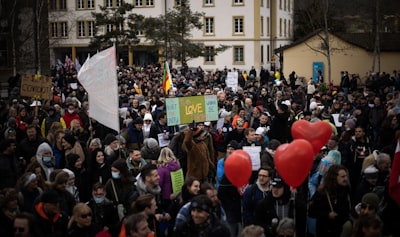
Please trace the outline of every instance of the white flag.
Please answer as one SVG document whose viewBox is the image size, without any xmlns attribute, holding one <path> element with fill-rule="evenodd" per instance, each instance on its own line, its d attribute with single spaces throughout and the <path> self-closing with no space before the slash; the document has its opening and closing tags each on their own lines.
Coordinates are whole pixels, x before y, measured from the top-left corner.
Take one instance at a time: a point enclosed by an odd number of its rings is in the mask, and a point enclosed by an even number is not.
<svg viewBox="0 0 400 237">
<path fill-rule="evenodd" d="M 116 52 L 114 46 L 95 54 L 93 57 L 87 59 L 79 71 L 78 75 L 78 79 L 88 93 L 89 101 L 89 117 L 93 118 L 102 124 L 118 132 L 119 132 L 119 114 L 118 91 L 118 87 L 116 67 Z"/>
</svg>

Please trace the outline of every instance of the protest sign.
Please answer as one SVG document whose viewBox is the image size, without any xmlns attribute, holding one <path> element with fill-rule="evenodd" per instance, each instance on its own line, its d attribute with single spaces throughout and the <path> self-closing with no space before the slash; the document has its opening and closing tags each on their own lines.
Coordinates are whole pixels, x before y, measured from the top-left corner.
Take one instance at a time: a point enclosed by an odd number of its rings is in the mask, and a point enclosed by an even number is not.
<svg viewBox="0 0 400 237">
<path fill-rule="evenodd" d="M 25 96 L 39 99 L 43 99 L 50 100 L 53 98 L 52 91 L 52 79 L 53 78 L 45 76 L 37 75 L 24 74 L 23 76 L 22 74 L 21 86 L 21 90 L 20 92 L 21 96 Z"/>
</svg>

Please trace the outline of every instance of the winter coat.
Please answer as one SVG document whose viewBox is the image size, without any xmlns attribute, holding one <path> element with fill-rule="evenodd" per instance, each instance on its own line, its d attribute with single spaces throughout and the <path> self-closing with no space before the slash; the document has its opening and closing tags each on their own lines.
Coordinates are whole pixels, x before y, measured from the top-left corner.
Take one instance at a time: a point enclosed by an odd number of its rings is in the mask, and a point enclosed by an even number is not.
<svg viewBox="0 0 400 237">
<path fill-rule="evenodd" d="M 181 223 L 177 226 L 173 236 L 176 237 L 187 237 L 185 236 L 198 237 L 204 236 L 211 237 L 228 237 L 230 236 L 230 232 L 228 228 L 224 225 L 212 214 L 210 214 L 208 224 L 204 224 L 198 225 L 194 224 L 194 223 L 191 217 L 187 220 Z"/>
<path fill-rule="evenodd" d="M 185 135 L 185 138 L 183 144 L 183 148 L 187 153 L 187 172 L 186 176 L 190 176 L 196 178 L 200 180 L 204 180 L 207 178 L 210 168 L 212 169 L 216 168 L 211 160 L 211 157 L 206 143 L 202 141 L 198 142 L 194 141 L 192 137 L 192 130 Z"/>
<path fill-rule="evenodd" d="M 33 213 L 35 217 L 34 229 L 37 234 L 37 236 L 44 237 L 63 237 L 67 236 L 67 232 L 68 216 L 64 213 L 60 211 L 51 219 L 47 216 L 43 209 L 43 204 L 44 203 L 40 202 L 35 205 L 35 208 Z"/>
<path fill-rule="evenodd" d="M 162 192 L 162 198 L 165 199 L 169 200 L 172 193 L 172 185 L 170 172 L 180 169 L 180 166 L 177 162 L 173 161 L 172 161 L 167 164 L 158 168 L 158 173 L 160 177 L 159 184 L 161 188 Z"/>
</svg>

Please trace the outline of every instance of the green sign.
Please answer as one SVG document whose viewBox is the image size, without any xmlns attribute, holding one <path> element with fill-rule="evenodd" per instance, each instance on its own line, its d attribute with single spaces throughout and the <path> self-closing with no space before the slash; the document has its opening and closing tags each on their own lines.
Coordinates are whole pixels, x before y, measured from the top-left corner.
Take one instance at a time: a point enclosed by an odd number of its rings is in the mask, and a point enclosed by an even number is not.
<svg viewBox="0 0 400 237">
<path fill-rule="evenodd" d="M 214 121 L 218 120 L 218 106 L 217 99 L 215 95 L 208 95 L 204 96 L 181 97 L 175 98 L 166 98 L 166 104 L 167 120 L 168 126 L 180 125 L 181 124 L 189 124 L 195 121 L 195 122 Z"/>
</svg>

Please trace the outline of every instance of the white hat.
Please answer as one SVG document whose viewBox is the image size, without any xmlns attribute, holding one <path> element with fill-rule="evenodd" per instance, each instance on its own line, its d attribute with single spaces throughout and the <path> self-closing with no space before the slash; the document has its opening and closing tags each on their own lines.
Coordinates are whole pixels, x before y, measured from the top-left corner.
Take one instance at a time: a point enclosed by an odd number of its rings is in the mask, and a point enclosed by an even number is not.
<svg viewBox="0 0 400 237">
<path fill-rule="evenodd" d="M 231 112 L 225 111 L 227 110 L 222 110 L 220 113 L 220 117 L 223 118 L 230 116 L 231 116 Z"/>
<path fill-rule="evenodd" d="M 143 120 L 149 120 L 153 121 L 152 115 L 150 113 L 146 113 Z"/>
<path fill-rule="evenodd" d="M 316 102 L 314 101 L 315 102 L 311 102 L 309 108 L 311 110 L 315 110 L 317 107 L 318 106 Z"/>
<path fill-rule="evenodd" d="M 33 101 L 31 105 L 30 106 L 30 107 L 41 106 L 41 102 L 36 100 L 34 101 Z"/>
<path fill-rule="evenodd" d="M 256 132 L 256 134 L 264 136 L 266 132 L 266 128 L 264 127 L 258 127 L 256 130 L 255 134 Z"/>
<path fill-rule="evenodd" d="M 289 100 L 284 100 L 286 101 L 282 101 L 281 103 L 287 105 L 287 106 L 291 106 L 291 104 Z"/>
</svg>

